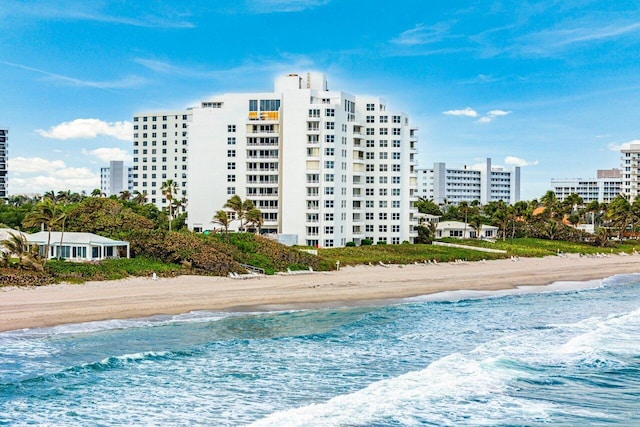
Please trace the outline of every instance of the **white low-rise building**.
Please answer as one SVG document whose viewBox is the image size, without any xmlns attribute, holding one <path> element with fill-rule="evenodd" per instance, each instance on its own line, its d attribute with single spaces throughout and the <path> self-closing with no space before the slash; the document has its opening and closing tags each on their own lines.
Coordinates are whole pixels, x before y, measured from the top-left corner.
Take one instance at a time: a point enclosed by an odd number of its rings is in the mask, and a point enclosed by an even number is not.
<svg viewBox="0 0 640 427">
<path fill-rule="evenodd" d="M 563 179 L 555 178 L 551 180 L 551 187 L 559 201 L 563 201 L 571 194 L 576 194 L 582 198 L 584 203 L 589 203 L 595 201 L 602 203 L 608 203 L 622 193 L 622 175 L 620 169 L 609 169 L 607 170 L 597 170 L 597 178 L 584 179 L 582 178 L 567 178 Z"/>
<path fill-rule="evenodd" d="M 49 259 L 60 257 L 64 259 L 76 261 L 96 261 L 111 258 L 129 258 L 130 253 L 129 242 L 112 240 L 108 238 L 91 233 L 75 232 L 63 232 L 54 231 L 50 232 L 44 231 L 31 234 L 26 234 L 28 245 L 37 245 L 40 249 L 40 255 L 44 257 L 47 244 L 49 244 L 49 254 L 46 254 Z"/>
<path fill-rule="evenodd" d="M 395 244 L 414 240 L 416 222 L 414 209 L 416 178 L 414 169 L 417 150 L 417 130 L 411 126 L 408 114 L 387 110 L 387 103 L 379 97 L 353 95 L 345 92 L 329 90 L 324 73 L 311 73 L 284 75 L 276 80 L 273 92 L 223 94 L 204 101 L 197 107 L 181 112 L 139 114 L 134 117 L 134 189 L 149 192 L 151 201 L 162 208 L 166 204 L 158 190 L 166 178 L 177 180 L 187 200 L 188 227 L 196 232 L 214 228 L 212 217 L 233 194 L 251 200 L 263 213 L 262 233 L 287 236 L 287 241 L 302 245 L 326 247 L 343 246 L 352 241 L 357 244 L 365 238 Z"/>
<path fill-rule="evenodd" d="M 435 237 L 439 239 L 449 237 L 463 239 L 474 239 L 478 238 L 483 239 L 494 239 L 497 237 L 498 227 L 487 225 L 482 225 L 480 228 L 480 234 L 478 237 L 478 230 L 472 226 L 470 224 L 458 221 L 442 221 L 437 223 L 436 233 Z"/>
<path fill-rule="evenodd" d="M 439 205 L 447 203 L 458 204 L 463 201 L 469 202 L 478 201 L 483 205 L 493 201 L 503 201 L 509 204 L 513 204 L 520 201 L 520 167 L 515 167 L 510 171 L 496 167 L 492 167 L 492 160 L 488 157 L 482 167 L 474 168 L 463 167 L 462 169 L 448 168 L 445 163 L 439 162 L 434 164 L 433 168 L 427 169 L 416 169 L 418 188 L 417 195 L 425 199 L 432 200 Z"/>
</svg>

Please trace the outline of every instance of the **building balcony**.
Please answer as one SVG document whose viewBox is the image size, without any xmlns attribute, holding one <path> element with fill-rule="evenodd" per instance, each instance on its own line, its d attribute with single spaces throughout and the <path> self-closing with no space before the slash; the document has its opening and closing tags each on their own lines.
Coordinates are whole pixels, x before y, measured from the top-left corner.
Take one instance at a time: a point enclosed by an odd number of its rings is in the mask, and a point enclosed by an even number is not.
<svg viewBox="0 0 640 427">
<path fill-rule="evenodd" d="M 276 111 L 262 112 L 253 111 L 248 113 L 248 120 L 253 122 L 254 121 L 262 121 L 275 122 L 279 121 L 279 112 Z"/>
</svg>

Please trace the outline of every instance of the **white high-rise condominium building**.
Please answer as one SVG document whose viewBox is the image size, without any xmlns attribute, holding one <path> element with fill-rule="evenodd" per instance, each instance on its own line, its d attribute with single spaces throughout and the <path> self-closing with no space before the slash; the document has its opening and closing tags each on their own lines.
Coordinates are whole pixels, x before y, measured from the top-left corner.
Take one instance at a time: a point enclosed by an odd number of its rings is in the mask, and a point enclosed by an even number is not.
<svg viewBox="0 0 640 427">
<path fill-rule="evenodd" d="M 8 195 L 8 128 L 0 128 L 0 199 L 7 199 Z"/>
<path fill-rule="evenodd" d="M 161 209 L 166 206 L 161 189 L 162 183 L 170 179 L 176 183 L 178 188 L 178 198 L 186 197 L 187 191 L 187 169 L 188 129 L 192 114 L 190 110 L 185 111 L 153 112 L 134 115 L 133 146 L 133 192 L 138 191 L 147 195 L 147 200 Z"/>
<path fill-rule="evenodd" d="M 101 168 L 101 184 L 100 188 L 101 192 L 107 196 L 118 195 L 125 190 L 133 192 L 133 167 L 125 167 L 123 161 L 110 161 L 110 167 Z"/>
<path fill-rule="evenodd" d="M 417 196 L 433 201 L 438 204 L 449 203 L 457 204 L 463 201 L 469 202 L 477 201 L 484 205 L 489 202 L 502 200 L 507 203 L 512 204 L 520 201 L 520 167 L 515 167 L 510 172 L 501 168 L 492 167 L 491 159 L 487 158 L 485 163 L 481 167 L 472 169 L 465 166 L 461 169 L 447 168 L 445 163 L 439 162 L 434 164 L 432 169 L 417 169 L 418 181 L 418 187 Z"/>
<path fill-rule="evenodd" d="M 556 179 L 551 179 L 551 186 L 559 201 L 564 201 L 567 196 L 574 193 L 578 195 L 582 198 L 584 203 L 596 201 L 600 203 L 608 203 L 622 192 L 622 177 L 620 169 L 609 169 L 607 170 L 597 170 L 597 178 L 586 179 L 578 178 Z"/>
<path fill-rule="evenodd" d="M 640 143 L 631 143 L 629 146 L 621 149 L 622 187 L 622 193 L 627 196 L 632 203 L 638 197 L 640 180 Z"/>
<path fill-rule="evenodd" d="M 386 102 L 378 97 L 358 96 L 339 91 L 328 91 L 325 75 L 319 73 L 289 74 L 276 79 L 274 92 L 225 94 L 202 102 L 200 106 L 184 113 L 185 134 L 186 163 L 179 156 L 169 157 L 166 162 L 168 170 L 184 170 L 189 228 L 198 231 L 221 227 L 211 222 L 213 216 L 234 193 L 251 201 L 263 212 L 263 232 L 277 234 L 291 243 L 323 247 L 342 246 L 351 241 L 359 243 L 366 238 L 395 244 L 413 240 L 415 223 L 413 206 L 416 181 L 414 169 L 417 146 L 416 128 L 411 128 L 407 114 L 387 111 Z M 148 151 L 146 156 L 138 156 L 137 166 L 147 166 L 147 179 L 139 176 L 137 188 L 151 187 L 149 167 L 156 165 L 158 174 L 165 165 L 159 154 L 153 162 Z M 137 116 L 139 126 L 145 116 L 149 125 L 153 116 L 171 115 L 177 117 L 182 113 L 155 113 Z M 147 137 L 147 150 L 152 149 L 151 140 Z M 173 148 L 169 139 L 169 151 Z"/>
</svg>

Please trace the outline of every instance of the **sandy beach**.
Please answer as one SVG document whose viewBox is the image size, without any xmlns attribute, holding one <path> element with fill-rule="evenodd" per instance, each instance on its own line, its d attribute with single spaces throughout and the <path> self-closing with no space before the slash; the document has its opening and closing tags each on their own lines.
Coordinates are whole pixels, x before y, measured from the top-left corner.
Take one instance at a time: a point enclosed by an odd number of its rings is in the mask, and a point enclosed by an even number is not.
<svg viewBox="0 0 640 427">
<path fill-rule="evenodd" d="M 33 288 L 0 288 L 0 331 L 101 320 L 143 317 L 164 314 L 178 314 L 198 310 L 218 310 L 279 309 L 286 305 L 302 307 L 320 304 L 341 305 L 390 300 L 455 290 L 494 290 L 511 288 L 522 285 L 544 285 L 559 281 L 582 281 L 605 278 L 617 274 L 640 273 L 640 256 L 613 256 L 597 258 L 585 258 L 572 255 L 565 257 L 525 258 L 515 261 L 510 259 L 457 264 L 369 266 L 344 267 L 340 271 L 268 276 L 244 279 L 235 279 L 219 277 L 185 276 L 168 279 L 135 278 L 104 282 L 90 282 L 79 285 L 64 284 Z"/>
</svg>

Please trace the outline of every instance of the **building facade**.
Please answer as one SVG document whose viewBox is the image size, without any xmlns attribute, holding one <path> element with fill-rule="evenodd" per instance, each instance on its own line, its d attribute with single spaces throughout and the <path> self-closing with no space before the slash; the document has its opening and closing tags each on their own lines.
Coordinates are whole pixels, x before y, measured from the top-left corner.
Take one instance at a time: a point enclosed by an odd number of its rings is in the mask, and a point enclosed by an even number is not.
<svg viewBox="0 0 640 427">
<path fill-rule="evenodd" d="M 461 169 L 447 168 L 446 164 L 441 162 L 435 163 L 432 169 L 417 169 L 418 187 L 417 195 L 425 199 L 432 200 L 438 204 L 450 203 L 457 204 L 463 201 L 469 202 L 477 201 L 484 205 L 489 202 L 502 200 L 510 204 L 520 201 L 520 167 L 515 167 L 510 172 L 501 168 L 492 167 L 491 159 L 487 158 L 482 167 L 472 169 L 465 166 Z"/>
<path fill-rule="evenodd" d="M 101 168 L 101 183 L 100 187 L 101 193 L 105 194 L 107 197 L 113 195 L 119 195 L 122 191 L 126 190 L 132 193 L 133 191 L 133 167 L 125 167 L 125 166 L 123 161 L 110 161 L 110 167 Z"/>
<path fill-rule="evenodd" d="M 178 198 L 187 197 L 187 164 L 188 142 L 188 126 L 191 121 L 192 114 L 190 110 L 180 111 L 154 112 L 138 114 L 134 116 L 133 145 L 133 168 L 132 172 L 133 190 L 148 195 L 147 201 L 154 204 L 161 209 L 166 206 L 166 201 L 163 197 L 161 189 L 162 183 L 170 179 L 178 184 Z"/>
<path fill-rule="evenodd" d="M 134 125 L 161 123 L 160 117 L 171 117 L 167 127 L 179 130 L 166 138 L 148 136 L 154 129 L 147 128 L 146 138 L 140 137 L 142 129 L 134 130 L 134 150 L 148 150 L 134 154 L 135 189 L 158 189 L 164 179 L 162 174 L 175 179 L 181 175 L 181 189 L 187 197 L 188 227 L 196 232 L 219 227 L 212 222 L 213 216 L 233 194 L 252 201 L 263 213 L 263 233 L 283 236 L 288 241 L 303 245 L 327 247 L 342 246 L 351 241 L 359 243 L 365 238 L 394 244 L 414 240 L 416 223 L 413 206 L 416 184 L 414 167 L 417 150 L 417 130 L 411 127 L 407 114 L 387 111 L 386 101 L 377 97 L 363 97 L 328 89 L 324 73 L 289 74 L 276 79 L 274 92 L 225 94 L 202 102 L 199 107 L 178 113 L 154 113 L 136 116 Z M 154 201 L 151 193 L 151 201 L 163 207 L 162 194 Z M 167 156 L 150 151 L 164 149 L 166 141 Z M 159 176 L 156 182 L 150 174 Z"/>
<path fill-rule="evenodd" d="M 584 203 L 589 203 L 595 201 L 599 203 L 608 203 L 622 192 L 622 174 L 620 169 L 597 170 L 597 178 L 585 179 L 580 178 L 556 179 L 551 179 L 551 187 L 559 201 L 564 201 L 568 195 L 575 193 L 583 199 Z"/>
<path fill-rule="evenodd" d="M 7 128 L 0 128 L 0 199 L 8 199 L 8 134 L 9 132 Z"/>
<path fill-rule="evenodd" d="M 622 184 L 621 188 L 623 194 L 629 198 L 632 203 L 635 200 L 639 193 L 640 173 L 640 143 L 632 143 L 627 147 L 622 147 L 621 152 Z"/>
</svg>

